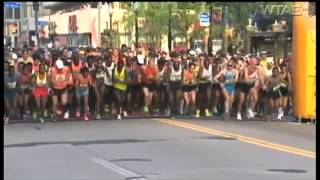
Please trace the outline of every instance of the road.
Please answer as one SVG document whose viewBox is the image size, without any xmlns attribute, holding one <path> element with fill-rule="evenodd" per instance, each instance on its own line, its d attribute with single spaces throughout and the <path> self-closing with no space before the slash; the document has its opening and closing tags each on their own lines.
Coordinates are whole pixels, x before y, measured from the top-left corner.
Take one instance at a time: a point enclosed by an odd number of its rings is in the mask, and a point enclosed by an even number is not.
<svg viewBox="0 0 320 180">
<path fill-rule="evenodd" d="M 112 120 L 89 121 L 49 122 L 44 124 L 34 123 L 27 123 L 11 124 L 4 128 L 4 176 L 6 180 L 73 180 L 142 179 L 205 179 L 228 180 L 233 179 L 242 180 L 315 180 L 315 149 L 316 145 L 314 125 L 288 123 L 284 122 L 242 121 L 233 121 L 189 119 L 188 120 L 176 119 L 125 119 L 120 121 Z"/>
</svg>

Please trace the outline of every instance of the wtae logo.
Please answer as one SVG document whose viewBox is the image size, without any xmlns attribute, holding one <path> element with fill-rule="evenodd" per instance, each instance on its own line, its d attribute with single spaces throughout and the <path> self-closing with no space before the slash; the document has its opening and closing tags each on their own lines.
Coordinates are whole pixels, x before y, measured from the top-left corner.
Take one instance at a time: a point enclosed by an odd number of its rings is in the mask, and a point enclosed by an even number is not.
<svg viewBox="0 0 320 180">
<path fill-rule="evenodd" d="M 315 4 L 315 3 L 310 2 L 307 4 L 309 4 L 308 6 L 294 5 L 261 5 L 260 8 L 261 6 L 260 13 L 261 11 L 263 15 L 275 15 L 280 16 L 286 14 L 288 14 L 294 16 L 302 16 L 303 14 L 303 12 L 308 12 L 309 17 L 310 16 L 314 16 L 316 11 Z"/>
</svg>

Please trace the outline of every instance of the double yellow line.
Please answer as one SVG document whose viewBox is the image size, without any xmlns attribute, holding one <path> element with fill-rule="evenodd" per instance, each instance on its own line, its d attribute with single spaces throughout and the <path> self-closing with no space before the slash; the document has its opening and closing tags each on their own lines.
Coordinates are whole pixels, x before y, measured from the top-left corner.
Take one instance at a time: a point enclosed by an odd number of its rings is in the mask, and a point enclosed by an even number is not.
<svg viewBox="0 0 320 180">
<path fill-rule="evenodd" d="M 246 142 L 252 144 L 280 151 L 290 153 L 307 157 L 311 158 L 315 158 L 316 157 L 315 152 L 305 150 L 280 144 L 278 144 L 266 141 L 259 139 L 249 137 L 237 134 L 226 132 L 208 128 L 189 123 L 181 122 L 173 120 L 167 119 L 155 119 L 158 121 L 169 124 L 194 130 L 197 131 L 209 134 L 214 135 L 220 136 L 228 138 L 234 138 L 240 141 Z"/>
</svg>

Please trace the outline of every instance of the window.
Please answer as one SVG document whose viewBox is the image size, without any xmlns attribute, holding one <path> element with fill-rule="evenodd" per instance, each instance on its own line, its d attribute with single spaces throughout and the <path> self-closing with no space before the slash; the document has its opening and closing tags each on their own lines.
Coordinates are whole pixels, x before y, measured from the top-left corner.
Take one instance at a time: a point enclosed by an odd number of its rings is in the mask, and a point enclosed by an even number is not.
<svg viewBox="0 0 320 180">
<path fill-rule="evenodd" d="M 18 8 L 14 8 L 14 13 L 15 17 L 14 15 L 15 19 L 20 19 L 20 9 Z"/>
</svg>

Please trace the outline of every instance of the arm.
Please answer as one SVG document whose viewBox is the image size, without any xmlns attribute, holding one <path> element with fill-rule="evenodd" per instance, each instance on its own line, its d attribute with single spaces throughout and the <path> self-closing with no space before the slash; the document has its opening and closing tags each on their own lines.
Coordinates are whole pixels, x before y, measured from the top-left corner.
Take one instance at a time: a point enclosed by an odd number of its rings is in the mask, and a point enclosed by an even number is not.
<svg viewBox="0 0 320 180">
<path fill-rule="evenodd" d="M 214 78 L 215 83 L 216 82 L 220 82 L 217 80 L 223 75 L 224 71 L 224 69 L 223 69 L 220 71 L 219 72 Z"/>
</svg>

